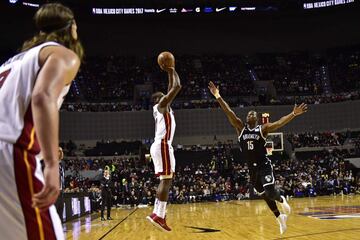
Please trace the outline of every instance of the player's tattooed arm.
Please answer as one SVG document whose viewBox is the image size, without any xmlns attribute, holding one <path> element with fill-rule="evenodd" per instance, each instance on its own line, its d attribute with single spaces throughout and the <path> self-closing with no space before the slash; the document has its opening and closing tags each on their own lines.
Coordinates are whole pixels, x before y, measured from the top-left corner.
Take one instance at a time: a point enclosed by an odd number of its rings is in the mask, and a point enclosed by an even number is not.
<svg viewBox="0 0 360 240">
<path fill-rule="evenodd" d="M 221 96 L 219 92 L 219 88 L 211 81 L 210 80 L 208 87 L 213 96 L 214 96 L 219 103 L 222 109 L 225 113 L 228 119 L 231 124 L 236 130 L 238 134 L 239 135 L 244 127 L 244 125 L 241 119 L 237 117 L 233 110 L 230 107 Z"/>
<path fill-rule="evenodd" d="M 295 105 L 293 111 L 289 114 L 285 116 L 284 116 L 277 121 L 272 123 L 267 123 L 262 126 L 262 130 L 265 137 L 268 133 L 273 132 L 282 127 L 288 123 L 296 117 L 306 112 L 307 112 L 307 104 L 303 103 L 299 106 Z"/>
<path fill-rule="evenodd" d="M 169 85 L 169 90 L 167 94 L 163 97 L 162 98 L 159 103 L 159 108 L 165 108 L 169 106 L 175 98 L 181 89 L 182 86 L 181 85 L 179 76 L 176 71 L 175 68 L 170 68 L 168 69 Z"/>
</svg>

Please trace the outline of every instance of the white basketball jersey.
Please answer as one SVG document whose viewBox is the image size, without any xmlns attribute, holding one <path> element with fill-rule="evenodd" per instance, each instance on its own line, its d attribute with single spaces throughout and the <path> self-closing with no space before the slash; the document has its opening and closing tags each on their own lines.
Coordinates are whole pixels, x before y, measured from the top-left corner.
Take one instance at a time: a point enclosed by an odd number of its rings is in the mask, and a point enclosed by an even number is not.
<svg viewBox="0 0 360 240">
<path fill-rule="evenodd" d="M 156 104 L 153 108 L 153 114 L 155 121 L 155 142 L 159 142 L 164 141 L 171 145 L 173 140 L 174 135 L 176 126 L 174 114 L 171 108 L 170 107 L 170 112 L 168 112 L 164 114 L 160 113 L 158 109 L 158 104 Z"/>
<path fill-rule="evenodd" d="M 46 42 L 19 54 L 10 59 L 1 66 L 0 67 L 0 141 L 16 144 L 26 148 L 29 143 L 34 137 L 34 130 L 31 107 L 31 98 L 36 79 L 40 70 L 39 61 L 39 51 L 46 46 L 55 45 L 60 45 L 55 42 Z M 69 91 L 70 85 L 65 87 L 62 91 L 58 101 L 58 108 L 60 108 L 63 101 L 64 97 Z M 34 149 L 28 149 L 30 152 L 31 150 L 35 153 L 40 151 L 40 150 L 35 137 L 35 143 L 32 145 Z"/>
</svg>

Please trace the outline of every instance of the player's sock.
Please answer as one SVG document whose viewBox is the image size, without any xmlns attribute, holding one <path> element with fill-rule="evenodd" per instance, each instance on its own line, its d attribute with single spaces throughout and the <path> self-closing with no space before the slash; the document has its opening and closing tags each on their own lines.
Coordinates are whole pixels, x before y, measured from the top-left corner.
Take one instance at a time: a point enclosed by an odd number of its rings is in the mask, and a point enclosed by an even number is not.
<svg viewBox="0 0 360 240">
<path fill-rule="evenodd" d="M 160 201 L 159 199 L 158 203 L 159 207 L 158 205 L 158 213 L 156 213 L 159 217 L 164 219 L 165 217 L 166 212 L 166 208 L 167 202 L 165 201 Z"/>
<path fill-rule="evenodd" d="M 155 201 L 154 206 L 153 213 L 157 215 L 158 214 L 159 202 L 158 198 L 156 198 Z"/>
</svg>

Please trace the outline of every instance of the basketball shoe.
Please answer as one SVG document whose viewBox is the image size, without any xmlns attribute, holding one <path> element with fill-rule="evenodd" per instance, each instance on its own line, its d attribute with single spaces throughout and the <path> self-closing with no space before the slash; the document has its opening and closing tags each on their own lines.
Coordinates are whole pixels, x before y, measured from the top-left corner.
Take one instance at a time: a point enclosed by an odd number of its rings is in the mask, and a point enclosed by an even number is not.
<svg viewBox="0 0 360 240">
<path fill-rule="evenodd" d="M 286 233 L 285 232 L 287 229 L 287 224 L 286 226 L 287 219 L 287 215 L 285 214 L 280 214 L 277 218 L 278 224 L 279 222 L 280 230 L 280 234 Z"/>
<path fill-rule="evenodd" d="M 146 219 L 150 221 L 154 226 L 163 231 L 171 231 L 171 228 L 167 225 L 166 220 L 166 216 L 164 219 L 159 217 L 154 213 L 150 214 L 152 215 L 146 217 Z"/>
</svg>

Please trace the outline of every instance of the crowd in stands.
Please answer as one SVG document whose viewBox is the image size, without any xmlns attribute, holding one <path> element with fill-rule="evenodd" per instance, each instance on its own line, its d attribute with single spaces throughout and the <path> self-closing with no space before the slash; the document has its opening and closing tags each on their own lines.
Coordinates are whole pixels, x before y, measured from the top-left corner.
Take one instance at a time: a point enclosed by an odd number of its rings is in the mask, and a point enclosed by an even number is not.
<svg viewBox="0 0 360 240">
<path fill-rule="evenodd" d="M 304 53 L 270 54 L 260 54 L 248 56 L 177 56 L 177 69 L 181 77 L 183 87 L 174 104 L 174 108 L 206 108 L 217 107 L 207 88 L 208 81 L 212 80 L 220 87 L 222 96 L 229 100 L 233 106 L 273 105 L 286 104 L 293 104 L 295 95 L 298 101 L 315 104 L 328 103 L 359 99 L 360 79 L 360 51 L 357 47 L 350 49 L 332 49 L 322 54 Z M 62 110 L 82 112 L 87 111 L 134 111 L 151 109 L 150 97 L 153 92 L 167 90 L 167 75 L 161 72 L 154 58 L 145 58 L 110 56 L 108 57 L 89 57 L 72 86 Z M 267 81 L 272 83 L 266 87 L 256 84 L 262 81 Z M 256 98 L 260 96 L 258 100 L 248 99 L 249 95 Z M 149 86 L 137 91 L 138 86 Z M 271 90 L 271 85 L 275 87 L 275 95 Z"/>
<path fill-rule="evenodd" d="M 326 132 L 305 132 L 307 133 L 293 134 L 289 134 L 288 137 L 289 142 L 292 144 L 293 148 L 308 147 L 317 147 L 338 146 L 343 145 L 346 139 L 346 133 Z"/>
<path fill-rule="evenodd" d="M 295 103 L 320 104 L 341 102 L 360 99 L 360 91 L 355 91 L 351 92 L 347 92 L 321 95 L 301 96 L 293 97 L 295 96 L 281 96 L 277 99 L 271 99 L 266 103 L 263 104 L 258 101 L 248 101 L 241 97 L 225 99 L 231 107 L 243 107 L 265 105 L 291 105 Z M 119 102 L 97 103 L 88 103 L 84 102 L 74 103 L 64 103 L 62 107 L 62 111 L 75 112 L 109 112 L 130 111 L 151 110 L 150 102 L 143 104 L 134 104 L 132 100 L 128 102 Z M 188 109 L 211 108 L 218 108 L 219 105 L 215 99 L 205 99 L 201 100 L 182 100 L 173 102 L 172 107 L 174 109 Z"/>
<path fill-rule="evenodd" d="M 100 142 L 97 142 L 95 147 L 87 150 L 83 153 L 87 156 L 104 156 L 129 155 L 138 154 L 142 145 L 142 141 L 123 141 L 119 142 L 113 141 L 104 141 L 104 140 Z"/>
<path fill-rule="evenodd" d="M 241 156 L 240 152 L 231 142 L 214 144 L 213 146 L 194 146 L 190 148 L 182 148 L 176 151 L 177 163 L 176 174 L 170 192 L 169 199 L 170 203 L 184 203 L 204 201 L 219 201 L 248 199 L 257 197 L 249 180 L 249 170 L 245 160 Z M 295 157 L 290 157 L 285 154 L 275 154 L 271 156 L 275 171 L 276 187 L 280 189 L 288 196 L 296 197 L 338 194 L 360 193 L 360 178 L 355 176 L 351 170 L 349 163 L 344 160 L 350 154 L 348 150 L 339 150 L 333 147 L 332 149 L 303 153 L 297 153 Z M 115 181 L 113 192 L 115 205 L 134 205 L 143 204 L 150 205 L 154 202 L 158 180 L 153 171 L 153 166 L 151 162 L 147 162 L 138 155 L 132 156 L 115 156 L 111 159 L 105 160 L 101 157 L 68 158 L 64 160 L 66 169 L 76 173 L 66 177 L 66 187 L 65 192 L 77 192 L 82 191 L 89 192 L 92 197 L 93 204 L 97 204 L 101 201 L 98 181 L 86 179 L 80 175 L 80 170 L 98 170 L 101 175 L 101 170 L 108 166 L 113 170 L 112 176 Z M 310 146 L 318 146 L 318 141 L 325 143 L 343 143 L 346 134 L 334 133 L 306 133 L 291 136 L 297 140 L 292 144 L 299 144 L 300 139 Z M 186 154 L 183 158 L 181 154 Z M 188 158 L 193 155 L 193 159 Z"/>
<path fill-rule="evenodd" d="M 118 165 L 122 163 L 123 161 L 128 160 L 132 163 L 136 163 L 140 161 L 138 155 L 131 156 L 127 155 L 128 156 L 122 155 L 124 156 L 115 156 L 110 159 L 108 158 L 106 159 L 102 157 L 83 157 L 67 158 L 63 161 L 65 161 L 65 171 L 70 170 L 68 171 L 77 172 L 84 170 L 95 170 L 104 169 L 105 166 Z"/>
<path fill-rule="evenodd" d="M 359 179 L 355 179 L 344 160 L 348 153 L 346 150 L 325 150 L 317 152 L 310 157 L 304 159 L 290 160 L 279 163 L 275 165 L 276 183 L 275 183 L 277 187 L 284 190 L 286 195 L 297 197 L 308 196 L 326 195 L 343 193 L 344 194 L 354 193 L 360 190 Z"/>
<path fill-rule="evenodd" d="M 71 140 L 67 142 L 61 142 L 60 145 L 65 152 L 66 156 L 77 156 L 75 151 L 80 150 L 84 156 L 110 156 L 129 155 L 133 155 L 138 154 L 141 149 L 142 145 L 142 141 L 123 141 L 119 142 L 112 140 L 103 140 L 96 142 L 95 147 L 90 147 L 79 149 L 77 145 Z"/>
<path fill-rule="evenodd" d="M 356 180 L 351 171 L 346 171 L 345 164 L 343 157 L 342 152 L 336 150 L 332 152 L 327 151 L 319 152 L 311 158 L 299 160 L 287 160 L 275 163 L 276 186 L 284 191 L 286 195 L 297 197 L 322 195 L 337 194 L 343 193 L 344 194 L 354 193 L 359 190 L 359 181 Z M 172 203 L 183 203 L 205 201 L 219 201 L 248 199 L 255 196 L 252 189 L 252 185 L 249 182 L 249 173 L 246 163 L 239 163 L 231 162 L 228 169 L 220 170 L 216 163 L 216 157 L 213 162 L 196 165 L 187 165 L 182 168 L 178 168 L 170 193 L 169 201 Z M 155 196 L 158 181 L 153 173 L 152 164 L 139 167 L 130 167 L 130 161 L 124 161 L 123 164 L 115 164 L 117 168 L 113 175 L 115 180 L 114 188 L 115 204 L 119 205 L 126 204 L 132 205 L 143 204 L 153 204 Z M 69 186 L 65 191 L 87 191 L 100 193 L 95 183 L 91 183 L 86 179 L 72 179 Z"/>
</svg>

